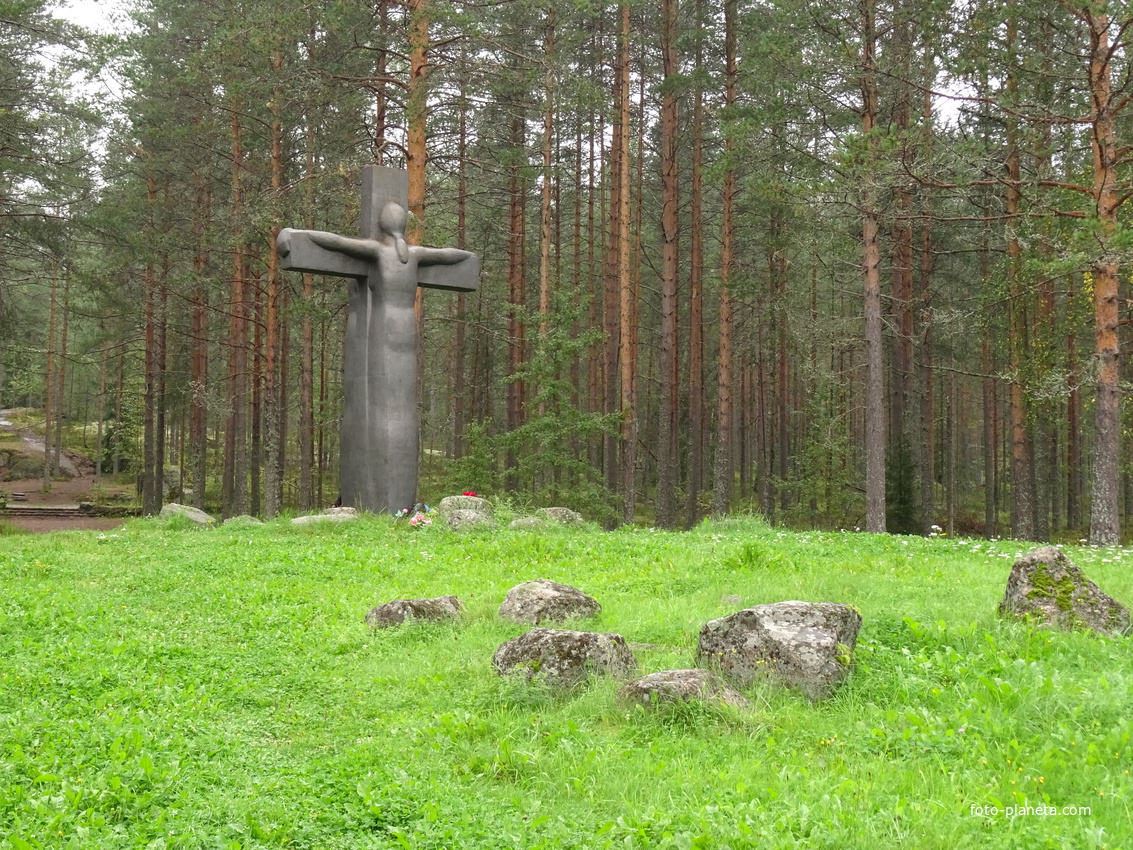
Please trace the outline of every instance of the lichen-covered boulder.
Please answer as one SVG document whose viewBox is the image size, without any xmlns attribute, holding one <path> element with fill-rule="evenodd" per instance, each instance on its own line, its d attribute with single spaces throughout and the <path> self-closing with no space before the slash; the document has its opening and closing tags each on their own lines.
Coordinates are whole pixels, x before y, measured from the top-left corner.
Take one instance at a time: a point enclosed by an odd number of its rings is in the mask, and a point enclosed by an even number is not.
<svg viewBox="0 0 1133 850">
<path fill-rule="evenodd" d="M 715 672 L 702 669 L 686 669 L 653 673 L 626 684 L 619 690 L 618 697 L 622 703 L 652 707 L 691 701 L 698 701 L 713 705 L 727 705 L 744 709 L 750 708 L 750 702 L 741 694 L 732 688 Z"/>
<path fill-rule="evenodd" d="M 367 624 L 374 628 L 387 628 L 400 625 L 408 621 L 439 621 L 459 619 L 464 606 L 455 594 L 440 597 L 421 599 L 405 599 L 395 600 L 375 607 L 369 611 L 366 617 Z"/>
<path fill-rule="evenodd" d="M 706 623 L 701 630 L 696 657 L 698 664 L 718 669 L 730 680 L 744 688 L 763 675 L 802 692 L 813 701 L 829 696 L 848 675 L 853 664 L 853 653 L 862 619 L 856 608 L 843 604 L 790 601 L 754 606 Z"/>
<path fill-rule="evenodd" d="M 469 509 L 456 509 L 443 514 L 451 529 L 455 531 L 466 531 L 474 528 L 495 529 L 497 525 L 490 515 L 477 510 Z"/>
<path fill-rule="evenodd" d="M 1131 630 L 1130 611 L 1106 594 L 1057 548 L 1045 546 L 1028 553 L 1016 561 L 1008 579 L 1004 597 L 999 606 L 999 615 L 1007 617 L 1032 617 L 1040 623 L 1053 625 L 1063 630 L 1086 630 L 1112 636 L 1129 634 Z"/>
<path fill-rule="evenodd" d="M 345 522 L 359 520 L 358 511 L 352 507 L 331 507 L 321 513 L 297 517 L 292 520 L 292 524 L 300 525 L 327 522 Z"/>
<path fill-rule="evenodd" d="M 555 688 L 570 688 L 585 682 L 592 673 L 606 674 L 623 679 L 634 675 L 638 669 L 636 659 L 621 635 L 616 634 L 535 628 L 525 634 L 502 644 L 493 656 L 493 667 L 501 675 L 523 675 L 529 680 L 537 677 Z"/>
<path fill-rule="evenodd" d="M 535 531 L 547 528 L 548 522 L 538 517 L 532 517 L 528 516 L 515 519 L 508 526 L 509 530 Z"/>
<path fill-rule="evenodd" d="M 491 503 L 486 499 L 474 496 L 450 496 L 442 499 L 437 508 L 438 512 L 446 517 L 457 510 L 470 510 L 491 516 L 493 509 Z"/>
<path fill-rule="evenodd" d="M 594 599 L 576 588 L 546 579 L 538 579 L 522 583 L 510 589 L 499 609 L 499 617 L 518 623 L 529 623 L 537 625 L 546 622 L 560 622 L 573 618 L 594 617 L 602 611 L 601 605 Z"/>
<path fill-rule="evenodd" d="M 194 507 L 175 503 L 169 503 L 164 505 L 160 513 L 160 518 L 166 518 L 183 517 L 195 523 L 202 525 L 211 525 L 215 524 L 215 519 L 204 511 Z"/>
<path fill-rule="evenodd" d="M 582 525 L 584 522 L 582 515 L 571 509 L 564 507 L 546 507 L 538 510 L 537 513 L 540 517 L 553 522 L 566 525 Z"/>
</svg>

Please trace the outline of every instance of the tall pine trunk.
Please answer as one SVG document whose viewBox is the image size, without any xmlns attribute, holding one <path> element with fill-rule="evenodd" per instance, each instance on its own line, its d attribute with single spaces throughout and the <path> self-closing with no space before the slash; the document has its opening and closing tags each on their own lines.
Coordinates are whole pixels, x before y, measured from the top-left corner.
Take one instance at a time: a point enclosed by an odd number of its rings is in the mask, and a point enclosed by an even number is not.
<svg viewBox="0 0 1133 850">
<path fill-rule="evenodd" d="M 620 77 L 619 90 L 619 138 L 616 146 L 618 159 L 617 174 L 619 183 L 618 194 L 619 210 L 617 216 L 618 227 L 617 272 L 619 296 L 619 353 L 621 396 L 620 470 L 619 476 L 623 501 L 623 521 L 632 525 L 636 512 L 636 451 L 638 424 L 636 409 L 636 345 L 637 299 L 630 268 L 630 107 L 629 42 L 631 31 L 630 5 L 625 2 L 621 7 L 621 25 L 619 39 L 618 72 Z"/>
<path fill-rule="evenodd" d="M 247 513 L 247 381 L 245 247 L 242 234 L 242 223 L 244 203 L 243 176 L 244 147 L 239 104 L 234 102 L 231 112 L 232 174 L 231 212 L 233 224 L 232 249 L 232 269 L 228 347 L 229 363 L 227 392 L 230 409 L 225 435 L 225 443 L 222 500 L 222 516 L 229 517 Z"/>
<path fill-rule="evenodd" d="M 661 236 L 660 351 L 659 369 L 660 389 L 657 463 L 658 467 L 656 518 L 658 527 L 673 528 L 677 523 L 676 487 L 679 458 L 676 443 L 678 423 L 679 391 L 678 313 L 677 294 L 679 269 L 678 262 L 678 159 L 677 155 L 678 103 L 675 85 L 680 62 L 676 47 L 678 0 L 662 0 L 661 21 L 662 68 L 665 82 L 662 94 L 660 160 L 662 204 Z"/>
<path fill-rule="evenodd" d="M 730 287 L 734 261 L 735 149 L 734 130 L 725 127 L 725 166 L 723 192 L 719 303 L 719 334 L 716 423 L 716 442 L 714 463 L 713 512 L 717 517 L 729 513 L 733 487 L 733 466 L 735 419 L 732 400 L 733 340 L 733 305 Z M 724 0 L 725 37 L 725 108 L 735 107 L 737 93 L 737 0 Z"/>
<path fill-rule="evenodd" d="M 688 460 L 686 525 L 691 528 L 700 518 L 699 498 L 705 475 L 706 405 L 704 377 L 703 256 L 703 150 L 704 94 L 697 72 L 693 111 L 691 171 L 690 224 L 689 362 L 688 367 L 689 381 Z M 695 66 L 698 73 L 703 65 L 702 35 L 697 34 Z M 697 0 L 695 25 L 699 31 L 704 25 L 704 0 Z"/>
<path fill-rule="evenodd" d="M 264 490 L 263 513 L 266 518 L 274 518 L 282 508 L 283 471 L 280 460 L 282 444 L 281 434 L 280 373 L 281 348 L 280 344 L 279 309 L 280 294 L 279 263 L 276 241 L 280 228 L 278 200 L 283 186 L 282 88 L 278 81 L 283 65 L 283 53 L 277 49 L 272 58 L 272 70 L 277 80 L 273 93 L 271 127 L 271 177 L 272 211 L 268 255 L 264 325 L 264 367 L 262 425 L 265 466 L 263 480 Z"/>
<path fill-rule="evenodd" d="M 879 141 L 876 136 L 879 115 L 876 58 L 876 0 L 863 0 L 863 40 L 862 127 L 867 143 L 867 160 L 862 181 L 862 207 L 863 223 L 865 347 L 866 373 L 864 425 L 866 496 L 866 531 L 883 534 L 886 528 L 885 457 L 886 447 L 880 279 L 879 216 L 876 181 Z"/>
<path fill-rule="evenodd" d="M 1088 16 L 1090 35 L 1089 85 L 1091 97 L 1093 172 L 1093 195 L 1102 251 L 1092 266 L 1095 315 L 1095 354 L 1097 362 L 1097 382 L 1095 396 L 1094 469 L 1089 540 L 1092 545 L 1113 545 L 1120 542 L 1119 485 L 1119 464 L 1121 429 L 1118 357 L 1119 291 L 1118 262 L 1108 247 L 1116 231 L 1119 200 L 1117 178 L 1118 152 L 1116 142 L 1114 103 L 1111 84 L 1109 18 L 1100 7 L 1091 7 Z"/>
</svg>

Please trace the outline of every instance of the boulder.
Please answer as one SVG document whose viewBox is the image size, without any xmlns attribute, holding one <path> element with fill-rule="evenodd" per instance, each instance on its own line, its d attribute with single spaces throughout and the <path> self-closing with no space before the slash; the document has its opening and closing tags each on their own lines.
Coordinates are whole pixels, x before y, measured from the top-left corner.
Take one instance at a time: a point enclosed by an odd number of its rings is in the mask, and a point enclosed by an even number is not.
<svg viewBox="0 0 1133 850">
<path fill-rule="evenodd" d="M 547 528 L 548 522 L 538 517 L 521 517 L 512 521 L 507 527 L 511 530 L 534 531 Z"/>
<path fill-rule="evenodd" d="M 546 622 L 560 622 L 572 618 L 597 616 L 601 611 L 601 605 L 594 599 L 576 588 L 546 579 L 536 579 L 518 585 L 510 589 L 499 609 L 499 617 L 518 623 L 529 623 L 537 625 Z"/>
<path fill-rule="evenodd" d="M 265 524 L 263 521 L 256 517 L 249 515 L 241 515 L 224 519 L 223 526 L 261 526 Z"/>
<path fill-rule="evenodd" d="M 408 621 L 438 621 L 459 619 L 464 606 L 456 595 L 449 595 L 440 597 L 421 599 L 407 599 L 395 600 L 375 607 L 368 612 L 365 623 L 375 628 L 387 628 L 399 625 Z"/>
<path fill-rule="evenodd" d="M 322 513 L 302 516 L 292 519 L 292 523 L 301 525 L 325 522 L 345 522 L 358 520 L 359 516 L 356 509 L 352 507 L 332 507 L 327 509 Z"/>
<path fill-rule="evenodd" d="M 160 513 L 161 518 L 183 517 L 195 523 L 203 525 L 210 525 L 215 524 L 215 519 L 205 512 L 195 507 L 173 503 L 169 503 L 164 505 Z"/>
<path fill-rule="evenodd" d="M 502 644 L 493 656 L 493 666 L 500 675 L 523 675 L 529 680 L 536 677 L 556 688 L 570 688 L 585 682 L 591 673 L 609 674 L 617 678 L 627 678 L 637 672 L 637 662 L 622 636 L 617 634 L 534 628 L 525 634 Z"/>
<path fill-rule="evenodd" d="M 584 522 L 582 515 L 577 512 L 565 507 L 549 507 L 540 509 L 536 512 L 540 517 L 553 522 L 568 525 L 582 525 Z"/>
<path fill-rule="evenodd" d="M 751 707 L 749 701 L 741 694 L 732 688 L 715 672 L 702 669 L 686 669 L 653 673 L 629 683 L 619 689 L 618 698 L 624 703 L 656 707 L 667 704 L 695 701 L 746 709 Z"/>
<path fill-rule="evenodd" d="M 494 529 L 498 526 L 489 514 L 474 509 L 458 509 L 450 511 L 446 514 L 442 514 L 446 519 L 451 529 L 455 531 L 465 531 L 473 528 Z"/>
<path fill-rule="evenodd" d="M 701 630 L 696 657 L 699 664 L 717 668 L 730 680 L 745 688 L 762 675 L 798 690 L 813 700 L 828 697 L 849 674 L 853 661 L 853 652 L 862 622 L 861 614 L 850 605 L 789 601 L 755 606 L 706 623 Z"/>
<path fill-rule="evenodd" d="M 1106 594 L 1057 548 L 1045 546 L 1028 553 L 1016 561 L 1008 579 L 1004 597 L 999 606 L 999 615 L 1007 617 L 1032 617 L 1040 623 L 1049 624 L 1063 630 L 1083 630 L 1113 636 L 1129 634 L 1131 630 L 1130 611 Z"/>
<path fill-rule="evenodd" d="M 493 509 L 491 503 L 486 499 L 474 496 L 450 496 L 442 499 L 437 509 L 442 515 L 447 516 L 458 510 L 470 510 L 491 516 Z"/>
</svg>

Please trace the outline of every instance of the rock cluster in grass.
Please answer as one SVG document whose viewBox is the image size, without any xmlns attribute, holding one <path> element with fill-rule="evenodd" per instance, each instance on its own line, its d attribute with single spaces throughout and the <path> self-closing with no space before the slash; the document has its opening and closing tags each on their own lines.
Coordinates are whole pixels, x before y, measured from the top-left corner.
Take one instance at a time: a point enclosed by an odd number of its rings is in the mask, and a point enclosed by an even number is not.
<svg viewBox="0 0 1133 850">
<path fill-rule="evenodd" d="M 862 618 L 857 609 L 847 605 L 793 601 L 754 606 L 703 625 L 696 655 L 700 669 L 669 670 L 650 674 L 622 687 L 617 697 L 624 703 L 654 707 L 691 701 L 748 709 L 751 703 L 732 685 L 746 688 L 762 677 L 793 687 L 814 701 L 829 696 L 849 674 Z M 581 590 L 549 579 L 535 579 L 512 587 L 498 610 L 502 619 L 536 626 L 525 634 L 502 643 L 493 656 L 492 665 L 502 677 L 519 674 L 557 688 L 574 688 L 597 672 L 628 680 L 639 668 L 630 645 L 618 634 L 548 628 L 540 625 L 598 615 L 602 605 Z M 416 621 L 458 620 L 464 607 L 458 597 L 452 595 L 427 599 L 400 599 L 372 608 L 365 618 L 370 627 L 383 628 Z"/>
<path fill-rule="evenodd" d="M 763 676 L 797 690 L 813 700 L 828 697 L 849 674 L 853 661 L 853 654 L 862 621 L 860 613 L 850 605 L 789 601 L 755 606 L 706 623 L 701 630 L 696 656 L 698 663 L 718 669 L 731 681 L 745 688 Z"/>
<path fill-rule="evenodd" d="M 197 524 L 204 525 L 211 525 L 215 524 L 215 520 L 212 516 L 200 509 L 190 506 L 174 503 L 167 503 L 162 508 L 160 515 L 161 518 L 166 518 L 183 517 L 188 520 Z"/>
<path fill-rule="evenodd" d="M 999 606 L 999 615 L 1007 617 L 1031 617 L 1039 623 L 1052 625 L 1065 631 L 1082 630 L 1113 636 L 1130 634 L 1130 610 L 1106 594 L 1057 548 L 1045 546 L 1028 553 L 1016 561 L 1008 579 L 1004 597 Z"/>
<path fill-rule="evenodd" d="M 292 520 L 292 524 L 301 525 L 326 522 L 345 522 L 359 520 L 358 511 L 352 507 L 331 507 L 321 513 L 297 517 Z"/>
<path fill-rule="evenodd" d="M 685 669 L 652 673 L 627 684 L 620 689 L 617 697 L 624 703 L 656 708 L 661 706 L 693 701 L 703 702 L 712 705 L 726 705 L 743 709 L 750 708 L 751 704 L 744 696 L 730 686 L 715 672 L 703 669 Z"/>
<path fill-rule="evenodd" d="M 601 605 L 593 598 L 576 588 L 543 578 L 522 583 L 510 589 L 499 609 L 499 617 L 518 623 L 528 623 L 538 625 L 545 622 L 562 622 L 568 619 L 594 617 L 602 611 Z"/>
<path fill-rule="evenodd" d="M 529 680 L 536 679 L 556 688 L 572 688 L 585 682 L 591 674 L 600 673 L 623 679 L 632 676 L 638 668 L 636 659 L 621 635 L 617 634 L 562 630 L 537 627 L 520 636 L 507 641 L 498 648 L 493 657 L 492 663 L 497 672 L 502 676 L 521 675 Z"/>
<path fill-rule="evenodd" d="M 458 620 L 464 607 L 460 599 L 453 594 L 439 597 L 419 599 L 399 599 L 371 608 L 366 617 L 367 624 L 374 628 L 387 628 L 397 626 L 409 621 L 435 621 Z"/>
</svg>

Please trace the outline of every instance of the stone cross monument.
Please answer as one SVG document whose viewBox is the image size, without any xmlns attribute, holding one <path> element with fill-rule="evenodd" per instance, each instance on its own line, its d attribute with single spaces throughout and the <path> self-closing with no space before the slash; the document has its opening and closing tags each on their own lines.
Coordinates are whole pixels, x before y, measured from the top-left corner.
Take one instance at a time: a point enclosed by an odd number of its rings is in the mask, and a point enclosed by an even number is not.
<svg viewBox="0 0 1133 850">
<path fill-rule="evenodd" d="M 408 174 L 403 170 L 371 165 L 362 172 L 361 239 L 355 239 L 320 231 L 282 229 L 276 242 L 282 269 L 349 278 L 347 327 L 344 345 L 344 408 L 341 436 L 341 504 L 378 513 L 412 509 L 417 499 L 420 429 L 417 401 L 418 369 L 416 322 L 414 308 L 417 287 L 473 292 L 479 284 L 480 260 L 468 251 L 406 245 Z"/>
</svg>

